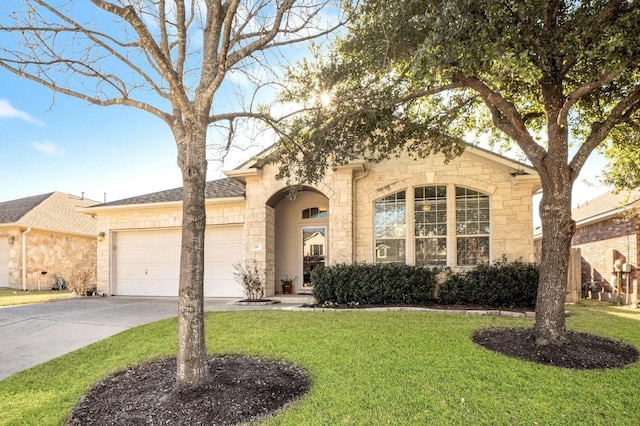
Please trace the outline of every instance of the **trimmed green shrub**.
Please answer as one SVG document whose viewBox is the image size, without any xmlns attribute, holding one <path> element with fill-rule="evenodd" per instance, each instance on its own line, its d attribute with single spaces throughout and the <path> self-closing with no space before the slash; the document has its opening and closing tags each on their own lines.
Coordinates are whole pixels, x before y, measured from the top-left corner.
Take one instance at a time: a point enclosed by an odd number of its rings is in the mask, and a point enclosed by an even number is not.
<svg viewBox="0 0 640 426">
<path fill-rule="evenodd" d="M 435 271 L 427 268 L 398 264 L 378 264 L 356 263 L 354 264 L 338 264 L 326 267 L 320 267 L 313 270 L 311 276 L 313 287 L 313 295 L 317 303 L 334 302 L 340 304 L 393 304 L 402 305 L 427 303 L 433 301 L 433 293 L 436 283 Z"/>
<path fill-rule="evenodd" d="M 538 264 L 523 262 L 519 260 L 510 262 L 504 257 L 491 265 L 483 263 L 472 270 L 462 273 L 450 273 L 438 289 L 439 302 L 443 304 L 474 304 L 497 307 L 535 308 L 539 276 L 539 268 Z"/>
</svg>

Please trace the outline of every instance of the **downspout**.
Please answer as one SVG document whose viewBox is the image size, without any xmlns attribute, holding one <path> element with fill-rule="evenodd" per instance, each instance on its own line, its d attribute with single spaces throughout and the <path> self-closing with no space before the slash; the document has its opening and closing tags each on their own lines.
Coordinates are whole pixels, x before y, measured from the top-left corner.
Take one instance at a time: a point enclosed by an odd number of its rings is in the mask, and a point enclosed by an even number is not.
<svg viewBox="0 0 640 426">
<path fill-rule="evenodd" d="M 366 166 L 367 165 L 363 163 L 364 173 L 359 176 L 354 177 L 352 184 L 352 263 L 356 262 L 356 233 L 357 229 L 356 222 L 356 213 L 357 209 L 356 198 L 356 182 L 363 178 L 368 177 L 369 171 Z"/>
<path fill-rule="evenodd" d="M 26 246 L 27 240 L 26 235 L 32 231 L 31 227 L 28 227 L 21 235 L 22 262 L 22 283 L 23 291 L 27 291 L 26 281 L 27 275 L 26 268 L 27 264 L 26 257 Z"/>
</svg>

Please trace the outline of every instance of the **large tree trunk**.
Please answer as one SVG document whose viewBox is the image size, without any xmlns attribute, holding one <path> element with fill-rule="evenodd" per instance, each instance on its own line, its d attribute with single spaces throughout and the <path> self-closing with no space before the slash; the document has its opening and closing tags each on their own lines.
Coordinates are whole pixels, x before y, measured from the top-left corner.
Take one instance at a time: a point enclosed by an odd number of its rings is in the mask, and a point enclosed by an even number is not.
<svg viewBox="0 0 640 426">
<path fill-rule="evenodd" d="M 206 171 L 207 167 L 206 154 L 206 124 L 194 124 L 186 129 L 174 130 L 178 144 L 178 162 L 182 171 L 183 183 L 183 202 L 182 245 L 180 266 L 179 293 L 177 376 L 177 384 L 181 387 L 191 387 L 203 384 L 206 380 L 206 354 L 204 330 L 204 298 L 203 289 L 204 267 L 204 244 L 206 219 L 205 202 Z"/>
<path fill-rule="evenodd" d="M 566 163 L 560 168 L 552 168 L 556 173 L 542 172 L 548 175 L 542 176 L 542 182 L 547 183 L 543 188 L 543 194 L 540 206 L 540 214 L 543 233 L 540 278 L 538 289 L 534 333 L 537 343 L 542 345 L 557 342 L 564 340 L 566 331 L 565 324 L 564 306 L 566 295 L 568 268 L 570 254 L 571 240 L 575 230 L 575 223 L 571 217 L 571 200 L 572 182 L 567 173 L 558 173 L 557 170 L 568 170 Z"/>
</svg>

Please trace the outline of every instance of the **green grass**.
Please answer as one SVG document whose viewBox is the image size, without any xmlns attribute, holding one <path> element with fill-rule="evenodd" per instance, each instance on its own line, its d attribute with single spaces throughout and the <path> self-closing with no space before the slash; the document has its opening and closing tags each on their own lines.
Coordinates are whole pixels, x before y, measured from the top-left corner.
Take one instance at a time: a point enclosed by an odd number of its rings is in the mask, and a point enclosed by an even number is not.
<svg viewBox="0 0 640 426">
<path fill-rule="evenodd" d="M 27 292 L 17 289 L 0 287 L 0 306 L 8 306 L 26 304 L 39 303 L 68 298 L 71 292 L 69 291 L 54 291 L 50 290 L 34 291 L 27 291 Z"/>
<path fill-rule="evenodd" d="M 474 329 L 491 326 L 530 326 L 530 320 L 407 312 L 314 312 L 250 311 L 207 313 L 207 344 L 211 353 L 254 354 L 289 360 L 305 367 L 313 378 L 310 394 L 284 412 L 265 422 L 269 425 L 352 425 L 388 424 L 481 425 L 640 425 L 640 366 L 636 364 L 625 369 L 606 371 L 574 371 L 544 366 L 505 357 L 474 345 L 469 338 Z M 81 396 L 91 385 L 110 373 L 143 360 L 174 355 L 176 350 L 176 320 L 167 320 L 133 329 L 0 381 L 0 425 L 56 425 L 61 423 Z M 570 308 L 569 328 L 618 338 L 640 347 L 640 312 L 592 303 Z"/>
</svg>

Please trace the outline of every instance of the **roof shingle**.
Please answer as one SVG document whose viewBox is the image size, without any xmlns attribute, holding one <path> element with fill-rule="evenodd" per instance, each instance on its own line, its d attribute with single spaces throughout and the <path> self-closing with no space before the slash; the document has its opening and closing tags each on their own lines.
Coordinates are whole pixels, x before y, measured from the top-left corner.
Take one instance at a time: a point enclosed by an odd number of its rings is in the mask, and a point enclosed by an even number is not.
<svg viewBox="0 0 640 426">
<path fill-rule="evenodd" d="M 95 205 L 94 201 L 58 192 L 44 194 L 0 203 L 0 225 L 6 226 L 31 227 L 43 230 L 65 233 L 92 235 L 97 234 L 97 222 L 94 217 L 78 212 L 79 208 Z"/>
<path fill-rule="evenodd" d="M 128 205 L 146 204 L 168 202 L 178 202 L 183 200 L 183 187 L 143 195 L 96 205 L 95 207 L 102 207 Z M 242 197 L 246 194 L 245 185 L 235 179 L 227 178 L 206 182 L 205 195 L 206 199 Z"/>
<path fill-rule="evenodd" d="M 49 193 L 13 200 L 7 201 L 0 203 L 0 224 L 12 224 L 18 222 L 23 216 L 36 207 L 53 194 L 54 193 Z"/>
<path fill-rule="evenodd" d="M 578 223 L 597 216 L 606 215 L 608 212 L 612 214 L 616 212 L 620 209 L 636 202 L 640 197 L 640 190 L 635 190 L 630 192 L 626 191 L 622 191 L 616 194 L 612 192 L 608 192 L 588 201 L 587 202 L 572 210 L 572 219 Z"/>
</svg>

